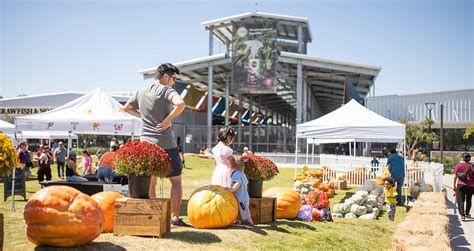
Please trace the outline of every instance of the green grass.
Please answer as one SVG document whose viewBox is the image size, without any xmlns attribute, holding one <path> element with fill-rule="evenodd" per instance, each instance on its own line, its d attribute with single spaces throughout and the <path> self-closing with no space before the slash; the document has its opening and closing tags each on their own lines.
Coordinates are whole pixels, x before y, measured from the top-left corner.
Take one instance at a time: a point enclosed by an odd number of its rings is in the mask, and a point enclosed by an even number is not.
<svg viewBox="0 0 474 251">
<path fill-rule="evenodd" d="M 282 250 L 308 250 L 390 250 L 391 239 L 396 226 L 405 216 L 405 209 L 398 206 L 395 222 L 389 222 L 383 213 L 376 222 L 356 219 L 337 219 L 332 223 L 294 221 L 290 220 L 278 220 L 273 224 L 263 224 L 254 230 L 247 230 L 239 226 L 233 226 L 227 229 L 209 230 L 199 230 L 192 228 L 173 228 L 171 232 L 162 238 L 145 238 L 130 236 L 113 236 L 113 234 L 103 234 L 92 243 L 74 250 L 119 250 L 182 249 L 213 249 L 226 250 L 230 249 L 243 250 L 251 249 Z M 1 204 L 0 210 L 5 216 L 5 250 L 36 250 L 34 245 L 29 242 L 25 235 L 23 216 L 23 209 L 26 202 L 21 197 L 15 196 L 16 212 L 11 212 L 11 198 Z M 182 214 L 187 222 L 186 203 L 190 195 L 196 188 L 209 184 L 215 161 L 187 155 L 186 162 L 186 167 L 183 171 L 183 184 L 184 188 Z M 294 169 L 281 169 L 280 174 L 275 179 L 264 183 L 264 189 L 275 186 L 292 187 L 294 173 Z M 357 189 L 352 187 L 348 190 L 339 192 L 331 201 L 331 205 L 341 202 L 345 198 L 350 197 Z M 27 198 L 41 188 L 35 180 L 28 180 L 27 185 Z M 164 180 L 165 197 L 168 197 L 170 185 L 168 180 Z M 53 167 L 53 179 L 57 179 L 56 171 Z M 0 188 L 0 193 L 3 193 L 3 184 Z M 47 248 L 36 248 L 41 251 Z"/>
</svg>

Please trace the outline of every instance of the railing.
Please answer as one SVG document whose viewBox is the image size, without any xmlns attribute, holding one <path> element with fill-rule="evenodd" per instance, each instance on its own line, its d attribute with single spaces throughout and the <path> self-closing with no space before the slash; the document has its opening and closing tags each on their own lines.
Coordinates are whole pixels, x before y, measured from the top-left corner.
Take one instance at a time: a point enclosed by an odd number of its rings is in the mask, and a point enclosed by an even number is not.
<svg viewBox="0 0 474 251">
<path fill-rule="evenodd" d="M 383 175 L 387 169 L 386 163 L 387 159 L 380 159 L 377 168 L 371 165 L 371 158 L 365 157 L 358 157 L 339 155 L 331 155 L 325 154 L 310 156 L 307 158 L 305 154 L 298 154 L 298 167 L 306 165 L 310 168 L 325 168 L 323 179 L 326 181 L 332 178 L 335 178 L 340 175 L 345 175 L 349 186 L 362 186 L 366 181 Z M 407 159 L 406 163 L 407 167 L 404 184 L 404 187 L 409 187 L 422 179 L 427 183 L 432 184 L 435 191 L 440 192 L 442 188 L 443 176 L 443 165 L 438 163 L 416 162 Z M 295 158 L 295 154 L 256 153 L 259 155 L 264 156 L 272 160 L 279 166 L 294 167 Z"/>
<path fill-rule="evenodd" d="M 352 186 L 362 186 L 367 180 L 371 180 L 381 176 L 386 172 L 387 168 L 385 165 L 379 165 L 378 167 L 366 166 L 353 167 L 342 165 L 335 165 L 331 166 L 324 166 L 322 167 L 324 171 L 323 180 L 326 181 L 336 178 L 341 175 L 343 175 L 346 177 L 347 185 Z"/>
</svg>

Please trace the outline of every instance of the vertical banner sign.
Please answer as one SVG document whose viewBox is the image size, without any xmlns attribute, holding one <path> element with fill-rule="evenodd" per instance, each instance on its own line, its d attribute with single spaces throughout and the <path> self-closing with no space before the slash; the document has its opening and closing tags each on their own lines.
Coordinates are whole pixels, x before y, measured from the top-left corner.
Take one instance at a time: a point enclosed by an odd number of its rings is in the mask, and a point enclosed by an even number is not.
<svg viewBox="0 0 474 251">
<path fill-rule="evenodd" d="M 234 23 L 233 30 L 233 79 L 231 88 L 234 93 L 240 93 L 261 94 L 276 93 L 276 81 L 275 77 L 277 56 L 276 41 L 277 37 L 276 22 L 264 21 L 266 22 L 252 22 L 244 21 Z"/>
</svg>

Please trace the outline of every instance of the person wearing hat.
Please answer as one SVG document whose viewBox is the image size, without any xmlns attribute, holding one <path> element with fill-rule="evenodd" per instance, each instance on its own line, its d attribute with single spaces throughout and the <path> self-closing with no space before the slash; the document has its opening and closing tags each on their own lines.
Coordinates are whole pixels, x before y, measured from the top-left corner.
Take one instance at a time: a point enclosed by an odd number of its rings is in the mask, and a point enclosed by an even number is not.
<svg viewBox="0 0 474 251">
<path fill-rule="evenodd" d="M 181 175 L 183 166 L 175 138 L 175 134 L 172 127 L 173 120 L 183 112 L 185 108 L 185 103 L 177 91 L 173 89 L 177 76 L 180 72 L 177 67 L 169 63 L 164 63 L 157 68 L 154 83 L 147 86 L 139 91 L 127 101 L 123 109 L 126 112 L 141 119 L 141 133 L 140 140 L 155 144 L 165 149 L 172 161 L 172 171 L 168 176 L 171 183 L 171 193 L 170 195 L 172 208 L 171 213 L 172 218 L 171 225 L 176 226 L 188 226 L 179 216 L 183 192 Z M 156 190 L 157 177 L 152 177 L 149 194 L 151 198 L 156 197 Z"/>
<path fill-rule="evenodd" d="M 59 147 L 56 148 L 53 155 L 57 165 L 58 177 L 62 179 L 65 178 L 65 166 L 67 154 L 67 150 L 64 146 L 63 142 L 59 142 Z"/>
<path fill-rule="evenodd" d="M 453 186 L 456 199 L 458 206 L 458 210 L 462 221 L 466 221 L 466 218 L 471 218 L 470 211 L 472 203 L 472 196 L 474 189 L 474 176 L 472 168 L 471 159 L 471 155 L 467 152 L 462 154 L 462 159 L 460 163 L 456 164 L 454 171 L 454 182 Z"/>
</svg>

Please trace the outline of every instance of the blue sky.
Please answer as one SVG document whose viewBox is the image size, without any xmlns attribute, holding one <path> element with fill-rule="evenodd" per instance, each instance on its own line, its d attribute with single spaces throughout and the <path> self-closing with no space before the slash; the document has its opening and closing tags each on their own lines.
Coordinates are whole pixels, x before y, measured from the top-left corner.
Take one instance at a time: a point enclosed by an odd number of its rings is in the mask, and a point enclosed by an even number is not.
<svg viewBox="0 0 474 251">
<path fill-rule="evenodd" d="M 37 0 L 1 0 L 1 29 L 0 96 L 6 97 L 68 91 L 90 91 L 99 86 L 108 91 L 133 92 L 146 84 L 137 70 L 155 66 L 163 62 L 178 62 L 208 55 L 208 34 L 199 23 L 205 21 L 256 10 L 265 12 L 309 18 L 313 41 L 308 47 L 308 55 L 324 58 L 378 66 L 383 68 L 376 81 L 376 95 L 406 94 L 474 88 L 474 1 L 466 0 L 383 0 L 364 0 L 358 1 L 316 0 L 260 1 L 241 1 L 209 0 L 183 1 L 103 0 L 99 1 Z M 216 53 L 224 51 L 223 47 L 215 46 Z"/>
</svg>

